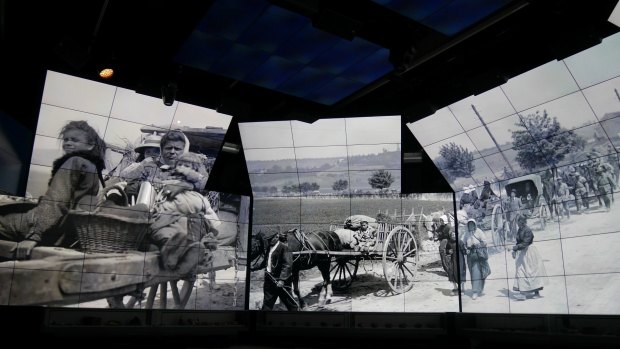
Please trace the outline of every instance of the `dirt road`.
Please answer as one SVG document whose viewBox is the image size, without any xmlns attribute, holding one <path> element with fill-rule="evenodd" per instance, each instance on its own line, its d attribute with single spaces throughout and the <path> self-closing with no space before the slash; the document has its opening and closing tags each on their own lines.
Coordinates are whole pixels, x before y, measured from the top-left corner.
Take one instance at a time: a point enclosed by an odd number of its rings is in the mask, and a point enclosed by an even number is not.
<svg viewBox="0 0 620 349">
<path fill-rule="evenodd" d="M 463 312 L 615 314 L 620 313 L 620 304 L 617 300 L 617 295 L 620 291 L 620 255 L 617 251 L 620 244 L 620 234 L 615 223 L 620 212 L 620 205 L 613 205 L 610 213 L 595 204 L 587 213 L 549 222 L 544 230 L 540 229 L 539 221 L 535 219 L 529 221 L 535 236 L 534 244 L 542 257 L 546 269 L 545 286 L 539 299 L 516 300 L 512 291 L 515 272 L 515 262 L 509 251 L 515 242 L 507 242 L 508 251 L 497 248 L 490 248 L 489 262 L 492 272 L 486 281 L 483 295 L 475 300 L 472 299 L 471 284 L 467 282 L 461 297 Z M 302 273 L 300 285 L 301 293 L 309 311 L 433 312 L 447 312 L 458 311 L 458 297 L 450 296 L 452 286 L 440 264 L 438 254 L 429 254 L 420 259 L 416 284 L 412 289 L 404 294 L 393 294 L 383 276 L 380 261 L 366 261 L 366 267 L 360 266 L 358 277 L 347 292 L 335 293 L 331 303 L 321 308 L 318 304 L 318 294 L 322 280 L 316 269 Z M 262 272 L 254 272 L 251 276 L 249 309 L 260 309 L 262 302 Z M 488 241 L 492 241 L 491 232 L 486 231 Z"/>
<path fill-rule="evenodd" d="M 334 292 L 331 303 L 321 307 L 318 303 L 319 290 L 323 280 L 316 269 L 301 272 L 300 290 L 303 298 L 307 304 L 306 311 L 341 311 L 348 312 L 352 311 L 377 312 L 449 312 L 458 311 L 458 297 L 450 295 L 452 286 L 441 266 L 437 252 L 421 256 L 417 277 L 418 281 L 411 290 L 404 294 L 396 294 L 391 291 L 383 275 L 381 260 L 368 260 L 360 262 L 358 273 L 349 290 L 342 292 Z M 251 278 L 249 309 L 260 309 L 263 297 L 262 286 L 263 271 L 252 273 Z M 281 305 L 277 304 L 275 309 L 285 310 Z"/>
</svg>

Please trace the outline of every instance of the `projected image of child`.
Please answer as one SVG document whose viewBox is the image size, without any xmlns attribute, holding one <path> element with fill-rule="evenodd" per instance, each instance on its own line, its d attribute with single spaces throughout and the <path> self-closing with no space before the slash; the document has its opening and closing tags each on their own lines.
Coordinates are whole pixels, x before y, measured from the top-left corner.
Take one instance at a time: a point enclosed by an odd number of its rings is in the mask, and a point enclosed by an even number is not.
<svg viewBox="0 0 620 349">
<path fill-rule="evenodd" d="M 197 213 L 203 214 L 210 224 L 211 232 L 217 236 L 217 226 L 221 223 L 216 213 L 211 206 L 210 202 L 206 197 L 195 191 L 191 190 L 184 190 L 170 199 L 163 191 L 156 203 L 155 208 L 157 212 L 166 213 L 179 213 L 185 215 Z M 169 179 L 163 181 L 163 184 L 192 188 L 198 174 L 206 172 L 205 166 L 200 155 L 195 153 L 185 153 L 178 158 L 174 172 Z"/>
<path fill-rule="evenodd" d="M 72 209 L 79 209 L 90 210 L 97 202 L 97 197 L 103 184 L 102 172 L 104 165 L 105 143 L 95 130 L 85 121 L 70 121 L 62 129 L 59 134 L 62 144 L 64 155 L 53 162 L 52 173 L 46 193 L 40 198 L 36 207 L 25 213 L 11 213 L 0 215 L 0 239 L 19 242 L 14 251 L 14 258 L 19 259 L 26 259 L 30 254 L 33 248 L 38 245 L 53 245 L 70 246 L 73 242 L 68 239 L 59 228 L 63 223 L 68 211 Z"/>
<path fill-rule="evenodd" d="M 376 241 L 376 229 L 369 227 L 368 221 L 361 221 L 359 230 L 355 231 L 351 243 L 355 251 L 369 252 L 374 250 L 375 245 Z"/>
<path fill-rule="evenodd" d="M 179 131 L 170 131 L 162 137 L 161 144 L 162 154 L 160 158 L 155 160 L 148 158 L 142 161 L 136 172 L 140 176 L 135 176 L 133 181 L 139 184 L 145 181 L 152 183 L 157 193 L 156 202 L 154 206 L 155 213 L 151 227 L 150 241 L 159 247 L 163 263 L 168 269 L 177 271 L 182 274 L 194 267 L 194 263 L 183 263 L 184 260 L 189 261 L 200 262 L 198 258 L 190 257 L 184 257 L 187 253 L 194 252 L 196 246 L 203 245 L 211 249 L 215 249 L 218 243 L 215 237 L 218 233 L 216 226 L 220 223 L 209 202 L 198 190 L 203 190 L 207 179 L 207 172 L 203 160 L 200 155 L 188 152 L 189 142 L 183 133 Z"/>
</svg>

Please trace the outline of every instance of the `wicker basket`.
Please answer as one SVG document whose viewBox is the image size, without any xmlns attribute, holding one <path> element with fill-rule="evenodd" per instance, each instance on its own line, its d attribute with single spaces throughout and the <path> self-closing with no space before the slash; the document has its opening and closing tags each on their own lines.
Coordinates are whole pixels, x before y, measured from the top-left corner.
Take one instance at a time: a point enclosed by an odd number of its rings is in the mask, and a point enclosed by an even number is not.
<svg viewBox="0 0 620 349">
<path fill-rule="evenodd" d="M 137 250 L 149 229 L 149 222 L 145 219 L 137 219 L 129 217 L 123 217 L 108 213 L 79 211 L 75 210 L 69 213 L 70 218 L 74 225 L 81 246 L 83 251 L 89 253 L 97 252 L 100 253 L 119 253 Z"/>
</svg>

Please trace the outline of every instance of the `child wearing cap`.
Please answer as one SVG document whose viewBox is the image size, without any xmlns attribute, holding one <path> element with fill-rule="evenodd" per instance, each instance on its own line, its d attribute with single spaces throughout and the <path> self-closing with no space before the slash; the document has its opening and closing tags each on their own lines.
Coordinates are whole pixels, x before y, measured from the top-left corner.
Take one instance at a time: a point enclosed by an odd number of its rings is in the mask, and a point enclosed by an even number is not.
<svg viewBox="0 0 620 349">
<path fill-rule="evenodd" d="M 197 213 L 203 214 L 210 224 L 211 230 L 216 231 L 216 227 L 221 223 L 218 217 L 207 198 L 194 190 L 189 189 L 182 191 L 171 199 L 166 197 L 165 193 L 159 195 L 155 205 L 156 212 L 169 213 L 179 213 L 185 215 Z M 185 153 L 179 157 L 173 174 L 169 179 L 164 181 L 164 184 L 178 185 L 183 187 L 192 188 L 194 187 L 195 178 L 190 177 L 189 174 L 200 173 L 206 172 L 201 158 L 199 154 L 191 153 Z M 198 178 L 206 184 L 206 178 Z M 193 171 L 185 171 L 186 168 Z"/>
<path fill-rule="evenodd" d="M 355 251 L 361 251 L 368 252 L 373 250 L 376 242 L 376 231 L 374 228 L 370 227 L 368 221 L 360 221 L 361 226 L 360 229 L 355 232 L 352 236 L 353 238 L 351 244 Z"/>
<path fill-rule="evenodd" d="M 140 164 L 144 159 L 149 158 L 156 159 L 160 154 L 160 143 L 162 137 L 155 134 L 151 135 L 148 135 L 139 145 L 134 148 L 134 152 L 138 154 L 137 158 L 133 163 L 121 170 L 120 175 L 121 178 L 129 178 L 135 169 L 139 167 Z"/>
</svg>

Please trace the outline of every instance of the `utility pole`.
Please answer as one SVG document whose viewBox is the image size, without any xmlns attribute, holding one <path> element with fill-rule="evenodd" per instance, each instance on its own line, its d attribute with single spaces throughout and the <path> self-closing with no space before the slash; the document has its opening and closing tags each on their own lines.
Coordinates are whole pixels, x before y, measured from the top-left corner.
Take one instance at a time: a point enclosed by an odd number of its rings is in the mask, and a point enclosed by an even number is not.
<svg viewBox="0 0 620 349">
<path fill-rule="evenodd" d="M 503 153 L 503 152 L 500 147 L 492 133 L 490 131 L 486 124 L 473 104 L 471 106 L 474 112 L 480 120 L 482 124 L 485 128 L 495 145 L 505 161 L 508 165 L 513 175 L 514 174 L 515 174 L 514 170 L 511 164 Z"/>
</svg>

